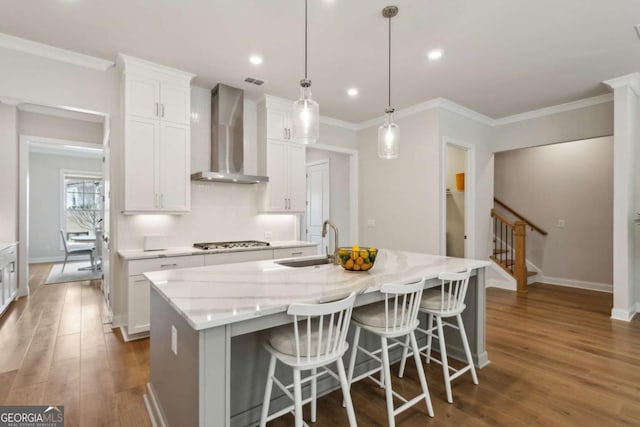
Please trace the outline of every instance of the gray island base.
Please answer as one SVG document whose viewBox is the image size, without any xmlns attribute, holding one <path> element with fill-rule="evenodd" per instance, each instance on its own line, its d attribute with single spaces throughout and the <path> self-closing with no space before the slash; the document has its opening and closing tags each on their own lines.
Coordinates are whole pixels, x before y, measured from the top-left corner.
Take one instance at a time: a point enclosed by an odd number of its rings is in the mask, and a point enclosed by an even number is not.
<svg viewBox="0 0 640 427">
<path fill-rule="evenodd" d="M 473 270 L 463 318 L 475 364 L 480 369 L 489 363 L 485 345 L 485 301 L 484 270 L 489 262 L 397 251 L 380 250 L 374 266 L 369 272 L 349 272 L 330 264 L 299 268 L 281 266 L 273 261 L 261 261 L 149 273 L 144 274 L 151 281 L 151 371 L 145 401 L 154 426 L 197 426 L 220 427 L 258 425 L 268 364 L 268 355 L 262 346 L 262 331 L 292 321 L 286 313 L 288 305 L 295 302 L 319 302 L 335 300 L 356 291 L 356 307 L 380 300 L 379 288 L 385 283 L 412 283 L 426 276 L 428 287 L 439 286 L 437 275 L 442 271 Z M 463 358 L 463 349 L 456 333 L 446 338 L 450 357 Z M 319 395 L 338 388 L 338 383 L 330 377 L 318 383 Z M 286 396 L 273 394 L 272 411 L 288 404 Z M 369 367 L 371 362 L 358 360 L 355 374 Z M 285 380 L 292 372 L 284 370 L 276 374 Z M 400 358 L 400 349 L 391 355 L 392 362 Z M 366 343 L 376 349 L 377 340 L 369 339 Z"/>
</svg>

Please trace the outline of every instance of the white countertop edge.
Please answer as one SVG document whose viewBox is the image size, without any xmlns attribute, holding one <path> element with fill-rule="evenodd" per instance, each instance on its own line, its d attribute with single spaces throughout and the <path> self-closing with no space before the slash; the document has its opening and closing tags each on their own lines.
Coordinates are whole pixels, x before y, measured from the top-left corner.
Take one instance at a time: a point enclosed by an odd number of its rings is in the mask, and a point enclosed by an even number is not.
<svg viewBox="0 0 640 427">
<path fill-rule="evenodd" d="M 172 247 L 165 250 L 153 251 L 145 251 L 141 249 L 124 249 L 117 252 L 120 257 L 124 260 L 149 259 L 179 256 L 205 255 L 209 254 L 239 252 L 243 252 L 261 250 L 284 249 L 288 248 L 307 247 L 317 246 L 317 243 L 300 241 L 274 241 L 268 246 L 245 248 L 218 249 L 204 250 L 191 247 Z"/>
<path fill-rule="evenodd" d="M 13 246 L 17 246 L 18 242 L 16 241 L 12 242 L 0 242 L 0 251 L 4 250 Z"/>
</svg>

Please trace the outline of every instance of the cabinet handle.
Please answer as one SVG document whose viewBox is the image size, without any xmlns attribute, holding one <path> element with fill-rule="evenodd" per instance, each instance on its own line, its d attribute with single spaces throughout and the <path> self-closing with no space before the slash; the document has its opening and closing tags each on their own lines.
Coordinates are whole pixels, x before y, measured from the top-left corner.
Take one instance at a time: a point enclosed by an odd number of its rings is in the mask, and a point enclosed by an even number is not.
<svg viewBox="0 0 640 427">
<path fill-rule="evenodd" d="M 165 108 L 164 104 L 161 104 L 161 117 L 164 118 L 165 114 Z"/>
<path fill-rule="evenodd" d="M 158 193 L 155 193 L 154 198 L 154 203 L 156 208 L 159 208 L 159 200 Z"/>
<path fill-rule="evenodd" d="M 300 251 L 301 252 L 292 252 L 291 254 L 292 256 L 301 255 L 304 253 Z"/>
<path fill-rule="evenodd" d="M 162 194 L 160 194 L 160 208 L 164 208 L 164 195 Z"/>
<path fill-rule="evenodd" d="M 162 268 L 171 267 L 175 267 L 179 264 L 175 263 L 171 263 L 173 264 L 161 264 L 160 267 Z"/>
<path fill-rule="evenodd" d="M 10 265 L 10 269 L 9 271 L 10 273 L 14 273 L 15 271 L 15 261 L 13 261 L 8 265 Z"/>
<path fill-rule="evenodd" d="M 0 283 L 3 283 L 4 269 L 0 268 Z"/>
<path fill-rule="evenodd" d="M 155 116 L 159 116 L 159 104 L 157 101 L 155 104 Z"/>
<path fill-rule="evenodd" d="M 287 139 L 291 139 L 291 131 L 289 127 L 287 130 Z"/>
</svg>

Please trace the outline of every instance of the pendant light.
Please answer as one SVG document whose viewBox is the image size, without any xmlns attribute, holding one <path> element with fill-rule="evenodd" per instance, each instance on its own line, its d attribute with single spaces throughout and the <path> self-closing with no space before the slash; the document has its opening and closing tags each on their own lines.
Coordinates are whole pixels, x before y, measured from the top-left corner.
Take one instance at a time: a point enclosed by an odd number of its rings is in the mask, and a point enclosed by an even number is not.
<svg viewBox="0 0 640 427">
<path fill-rule="evenodd" d="M 391 18 L 398 14 L 398 7 L 394 6 L 387 6 L 382 11 L 383 17 L 388 18 L 389 27 L 388 66 L 388 105 L 384 112 L 386 113 L 385 122 L 378 128 L 378 156 L 382 159 L 396 159 L 399 154 L 399 126 L 393 122 L 393 114 L 395 110 L 391 105 Z"/>
<path fill-rule="evenodd" d="M 304 79 L 300 80 L 301 92 L 301 98 L 293 103 L 293 119 L 294 141 L 304 144 L 312 144 L 316 142 L 319 137 L 319 105 L 311 97 L 311 82 L 308 78 L 307 73 L 307 35 L 308 31 L 307 12 L 307 6 L 308 0 L 305 0 L 305 74 Z"/>
</svg>

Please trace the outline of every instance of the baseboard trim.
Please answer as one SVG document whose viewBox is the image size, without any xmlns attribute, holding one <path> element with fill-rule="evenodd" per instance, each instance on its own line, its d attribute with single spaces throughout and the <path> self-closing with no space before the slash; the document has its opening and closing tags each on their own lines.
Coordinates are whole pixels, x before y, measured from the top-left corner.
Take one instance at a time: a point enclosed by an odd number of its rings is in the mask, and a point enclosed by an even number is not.
<svg viewBox="0 0 640 427">
<path fill-rule="evenodd" d="M 613 308 L 611 312 L 611 319 L 623 321 L 630 322 L 638 311 L 640 304 L 636 302 L 630 311 L 628 310 Z"/>
<path fill-rule="evenodd" d="M 164 427 L 167 425 L 158 402 L 155 392 L 151 383 L 147 383 L 146 388 L 146 392 L 143 397 L 146 409 L 150 419 L 152 427 Z"/>
<path fill-rule="evenodd" d="M 29 258 L 29 264 L 44 263 L 51 263 L 63 262 L 64 260 L 64 256 L 61 257 L 57 256 L 53 256 L 55 257 L 45 257 L 33 258 Z M 71 260 L 67 262 L 73 262 L 73 260 Z"/>
<path fill-rule="evenodd" d="M 516 291 L 516 288 L 512 286 L 512 284 L 505 281 L 498 280 L 492 279 L 490 279 L 485 281 L 485 287 L 488 288 L 496 288 L 508 290 L 512 291 Z"/>
<path fill-rule="evenodd" d="M 128 342 L 145 338 L 147 338 L 150 336 L 149 332 L 145 332 L 134 334 L 128 334 L 126 330 L 126 325 L 121 325 L 119 328 L 123 337 L 124 342 Z"/>
<path fill-rule="evenodd" d="M 538 282 L 553 285 L 583 289 L 596 291 L 609 293 L 613 293 L 613 285 L 609 284 L 576 280 L 570 279 L 559 278 L 547 276 L 541 276 Z"/>
</svg>

